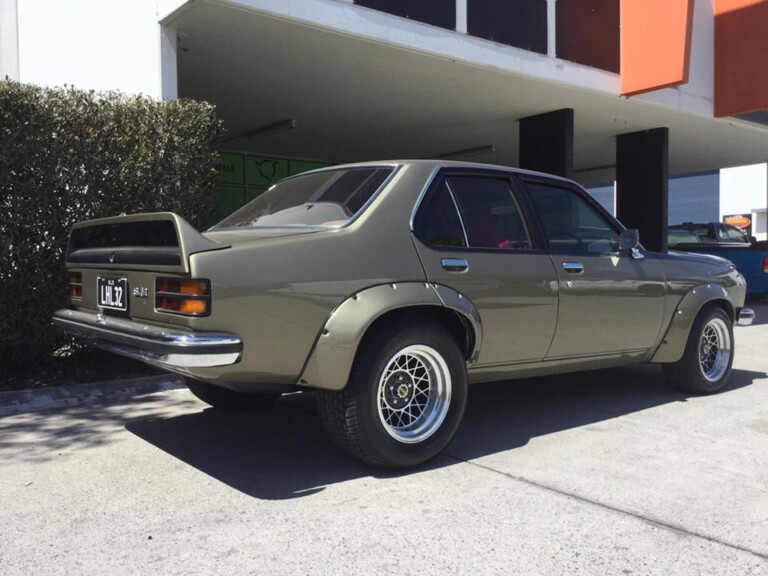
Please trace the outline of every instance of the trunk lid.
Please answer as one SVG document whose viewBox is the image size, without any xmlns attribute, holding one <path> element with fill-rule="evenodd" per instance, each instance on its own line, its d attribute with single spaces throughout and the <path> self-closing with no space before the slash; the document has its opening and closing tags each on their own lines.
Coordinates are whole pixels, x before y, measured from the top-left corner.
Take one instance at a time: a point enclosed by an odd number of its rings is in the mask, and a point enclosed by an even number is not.
<svg viewBox="0 0 768 576">
<path fill-rule="evenodd" d="M 72 227 L 66 257 L 67 268 L 96 268 L 108 270 L 151 270 L 161 272 L 189 274 L 189 256 L 194 253 L 229 248 L 228 244 L 214 241 L 202 235 L 181 217 L 173 213 L 165 212 L 113 217 L 77 223 Z"/>
<path fill-rule="evenodd" d="M 75 224 L 71 231 L 66 256 L 66 266 L 70 276 L 70 284 L 80 279 L 80 296 L 70 294 L 68 302 L 71 308 L 88 310 L 110 316 L 141 319 L 164 324 L 191 326 L 196 317 L 157 310 L 157 277 L 172 278 L 188 277 L 190 273 L 190 255 L 200 252 L 227 249 L 229 244 L 206 238 L 175 213 L 149 213 L 92 220 Z"/>
</svg>

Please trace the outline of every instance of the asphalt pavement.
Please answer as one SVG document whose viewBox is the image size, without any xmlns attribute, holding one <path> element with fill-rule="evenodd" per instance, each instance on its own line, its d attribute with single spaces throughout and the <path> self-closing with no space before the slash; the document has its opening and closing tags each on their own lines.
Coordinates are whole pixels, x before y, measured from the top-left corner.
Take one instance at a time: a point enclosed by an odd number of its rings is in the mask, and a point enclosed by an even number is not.
<svg viewBox="0 0 768 576">
<path fill-rule="evenodd" d="M 311 393 L 287 395 L 268 411 L 245 415 L 222 414 L 203 405 L 172 376 L 0 395 L 0 576 L 120 574 L 331 574 L 678 575 L 768 575 L 768 305 L 760 304 L 755 325 L 737 328 L 735 368 L 727 389 L 712 397 L 692 397 L 668 387 L 658 366 L 642 366 L 472 387 L 465 420 L 454 442 L 430 467 L 403 475 L 376 472 L 343 456 L 322 433 Z"/>
</svg>

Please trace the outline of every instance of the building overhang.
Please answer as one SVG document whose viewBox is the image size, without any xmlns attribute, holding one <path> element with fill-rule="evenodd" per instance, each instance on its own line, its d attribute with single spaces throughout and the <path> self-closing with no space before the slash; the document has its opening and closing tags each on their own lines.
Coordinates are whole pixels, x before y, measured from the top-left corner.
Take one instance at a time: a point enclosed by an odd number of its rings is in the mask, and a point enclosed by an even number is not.
<svg viewBox="0 0 768 576">
<path fill-rule="evenodd" d="M 223 148 L 263 154 L 339 162 L 402 157 L 425 158 L 469 150 L 468 160 L 515 166 L 518 158 L 518 119 L 566 107 L 575 109 L 574 176 L 587 184 L 614 179 L 616 135 L 662 127 L 670 129 L 669 166 L 671 176 L 766 161 L 768 128 L 730 118 L 714 118 L 712 114 L 686 111 L 684 93 L 671 89 L 638 98 L 621 97 L 618 75 L 380 13 L 339 0 L 320 0 L 311 3 L 288 0 L 198 0 L 187 3 L 161 21 L 176 30 L 179 95 L 214 102 L 228 132 Z M 259 128 L 295 120 L 291 129 L 259 134 Z"/>
</svg>

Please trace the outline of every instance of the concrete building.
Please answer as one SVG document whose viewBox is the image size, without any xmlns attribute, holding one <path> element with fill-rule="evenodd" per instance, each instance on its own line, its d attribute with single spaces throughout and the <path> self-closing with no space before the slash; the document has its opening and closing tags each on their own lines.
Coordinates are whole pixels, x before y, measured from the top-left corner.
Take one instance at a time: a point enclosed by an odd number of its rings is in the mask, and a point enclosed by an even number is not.
<svg viewBox="0 0 768 576">
<path fill-rule="evenodd" d="M 282 175 L 329 163 L 400 157 L 442 157 L 521 166 L 570 176 L 588 186 L 615 181 L 615 212 L 626 225 L 639 228 L 648 248 L 665 249 L 670 176 L 719 174 L 718 216 L 754 211 L 757 235 L 765 233 L 766 184 L 765 167 L 768 149 L 768 1 L 759 0 L 0 0 L 0 76 L 24 82 L 146 94 L 156 98 L 192 97 L 214 102 L 227 130 L 220 195 L 224 211 L 239 205 Z M 718 171 L 744 165 L 758 165 L 741 171 Z"/>
</svg>

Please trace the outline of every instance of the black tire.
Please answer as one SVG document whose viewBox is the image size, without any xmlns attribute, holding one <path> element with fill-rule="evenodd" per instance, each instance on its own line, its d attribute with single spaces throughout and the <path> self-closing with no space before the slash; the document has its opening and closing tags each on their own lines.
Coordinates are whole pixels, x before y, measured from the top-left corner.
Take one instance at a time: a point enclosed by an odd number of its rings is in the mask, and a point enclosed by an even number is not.
<svg viewBox="0 0 768 576">
<path fill-rule="evenodd" d="M 319 391 L 318 408 L 323 427 L 337 445 L 354 457 L 371 466 L 387 469 L 406 469 L 418 466 L 433 458 L 443 450 L 453 437 L 463 417 L 467 398 L 467 380 L 464 356 L 456 341 L 438 326 L 432 324 L 407 328 L 389 326 L 367 339 L 359 351 L 347 387 L 340 391 Z"/>
<path fill-rule="evenodd" d="M 734 353 L 733 327 L 729 316 L 719 307 L 714 306 L 703 309 L 694 321 L 691 328 L 683 355 L 678 362 L 662 365 L 668 381 L 680 389 L 698 394 L 711 394 L 721 390 L 726 383 L 731 371 Z"/>
<path fill-rule="evenodd" d="M 215 408 L 230 412 L 248 412 L 264 408 L 273 404 L 281 395 L 280 393 L 247 393 L 230 390 L 188 377 L 184 377 L 185 383 L 189 389 L 197 398 Z"/>
</svg>

